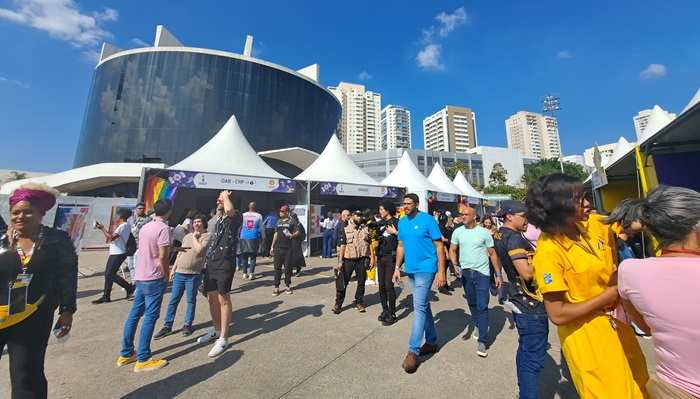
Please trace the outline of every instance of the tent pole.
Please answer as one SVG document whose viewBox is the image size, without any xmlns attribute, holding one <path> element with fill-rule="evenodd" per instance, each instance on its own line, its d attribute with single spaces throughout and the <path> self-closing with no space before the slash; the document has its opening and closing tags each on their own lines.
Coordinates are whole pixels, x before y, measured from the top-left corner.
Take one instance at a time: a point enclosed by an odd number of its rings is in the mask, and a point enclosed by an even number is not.
<svg viewBox="0 0 700 399">
<path fill-rule="evenodd" d="M 306 224 L 308 229 L 310 230 L 311 226 L 310 225 L 311 218 L 310 220 L 311 201 L 310 199 L 311 197 L 311 182 L 307 180 L 306 200 L 307 210 L 306 214 L 307 222 Z M 310 258 L 311 248 L 311 244 L 310 231 L 306 231 L 306 250 L 305 256 Z"/>
</svg>

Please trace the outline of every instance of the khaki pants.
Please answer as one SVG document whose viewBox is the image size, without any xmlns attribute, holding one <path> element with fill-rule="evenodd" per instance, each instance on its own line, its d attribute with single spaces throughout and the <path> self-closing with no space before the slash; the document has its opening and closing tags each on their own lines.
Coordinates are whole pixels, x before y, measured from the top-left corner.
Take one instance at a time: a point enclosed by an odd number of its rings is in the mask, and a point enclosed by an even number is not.
<svg viewBox="0 0 700 399">
<path fill-rule="evenodd" d="M 646 385 L 646 388 L 651 399 L 694 399 L 694 396 L 691 395 L 684 390 L 662 380 L 655 375 L 651 375 Z"/>
</svg>

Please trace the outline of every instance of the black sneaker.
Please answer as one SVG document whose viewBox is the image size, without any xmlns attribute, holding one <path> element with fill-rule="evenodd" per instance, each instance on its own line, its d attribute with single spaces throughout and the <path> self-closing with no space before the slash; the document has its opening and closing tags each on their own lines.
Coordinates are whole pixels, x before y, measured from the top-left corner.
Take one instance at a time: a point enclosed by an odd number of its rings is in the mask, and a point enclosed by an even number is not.
<svg viewBox="0 0 700 399">
<path fill-rule="evenodd" d="M 163 338 L 171 334 L 172 334 L 172 329 L 168 327 L 163 327 L 160 331 L 153 336 L 154 341 L 155 340 L 158 340 Z"/>
<path fill-rule="evenodd" d="M 126 298 L 124 299 L 128 300 L 132 300 L 134 292 L 135 292 L 135 287 L 132 286 L 128 291 L 127 289 Z"/>
<path fill-rule="evenodd" d="M 397 317 L 394 315 L 388 312 L 382 321 L 382 323 L 383 325 L 388 326 L 393 324 L 397 321 Z"/>
<path fill-rule="evenodd" d="M 188 325 L 184 325 L 182 329 L 182 336 L 187 337 L 193 334 L 194 331 L 192 327 Z"/>
<path fill-rule="evenodd" d="M 378 317 L 378 321 L 384 321 L 384 320 L 388 313 L 386 310 L 383 310 L 381 314 Z"/>
<path fill-rule="evenodd" d="M 111 302 L 110 298 L 102 297 L 92 301 L 92 304 L 98 304 L 107 303 Z"/>
</svg>

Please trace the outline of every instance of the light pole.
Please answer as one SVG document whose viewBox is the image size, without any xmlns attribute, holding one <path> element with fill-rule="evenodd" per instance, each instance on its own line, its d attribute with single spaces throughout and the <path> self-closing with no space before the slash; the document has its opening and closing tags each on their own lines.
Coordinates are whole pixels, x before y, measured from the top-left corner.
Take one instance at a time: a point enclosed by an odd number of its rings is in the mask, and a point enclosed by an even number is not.
<svg viewBox="0 0 700 399">
<path fill-rule="evenodd" d="M 546 95 L 542 101 L 543 105 L 543 110 L 544 114 L 549 113 L 552 118 L 555 118 L 555 112 L 561 110 L 559 97 L 552 95 Z M 564 173 L 563 161 L 562 154 L 561 141 L 559 138 L 559 160 L 561 173 Z M 557 123 L 557 131 L 558 129 L 558 121 Z"/>
</svg>

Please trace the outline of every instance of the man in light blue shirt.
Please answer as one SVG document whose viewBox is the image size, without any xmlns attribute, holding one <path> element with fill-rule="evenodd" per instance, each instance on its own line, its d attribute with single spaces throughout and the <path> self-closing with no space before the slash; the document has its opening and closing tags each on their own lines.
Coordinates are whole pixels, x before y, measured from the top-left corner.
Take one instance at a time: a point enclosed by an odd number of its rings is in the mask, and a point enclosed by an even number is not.
<svg viewBox="0 0 700 399">
<path fill-rule="evenodd" d="M 411 335 L 409 341 L 409 350 L 403 363 L 404 370 L 408 373 L 414 373 L 418 367 L 418 357 L 438 352 L 437 335 L 429 300 L 429 296 L 432 284 L 437 274 L 437 285 L 439 289 L 446 285 L 445 257 L 441 234 L 438 224 L 431 216 L 426 213 L 418 211 L 419 197 L 413 193 L 404 195 L 403 204 L 406 215 L 398 223 L 398 243 L 395 268 L 393 279 L 396 283 L 401 279 L 401 266 L 405 259 L 405 272 L 409 278 L 413 295 L 414 317 Z M 425 343 L 421 345 L 425 336 Z"/>
<path fill-rule="evenodd" d="M 461 280 L 465 293 L 472 317 L 475 321 L 478 332 L 477 354 L 481 357 L 487 357 L 488 328 L 489 324 L 488 317 L 488 305 L 490 297 L 489 291 L 490 285 L 490 270 L 489 259 L 494 268 L 495 283 L 497 288 L 501 286 L 501 269 L 497 254 L 494 248 L 494 242 L 490 232 L 476 223 L 476 210 L 472 208 L 467 208 L 462 212 L 463 226 L 454 231 L 451 239 L 450 258 L 453 264 L 457 264 L 458 259 L 457 255 L 459 250 L 459 264 L 461 268 Z"/>
</svg>

